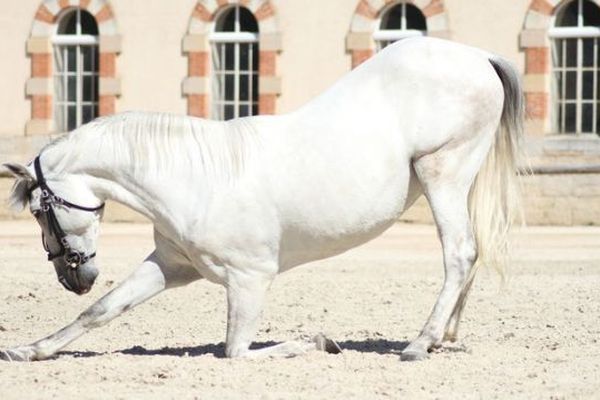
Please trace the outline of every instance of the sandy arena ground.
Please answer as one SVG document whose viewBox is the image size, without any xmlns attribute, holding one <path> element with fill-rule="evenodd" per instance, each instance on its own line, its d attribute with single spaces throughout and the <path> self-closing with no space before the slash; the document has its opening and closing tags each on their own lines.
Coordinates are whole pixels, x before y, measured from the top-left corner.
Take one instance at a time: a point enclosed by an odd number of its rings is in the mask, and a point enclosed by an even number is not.
<svg viewBox="0 0 600 400">
<path fill-rule="evenodd" d="M 345 352 L 341 355 L 314 353 L 289 359 L 231 360 L 223 358 L 225 319 L 224 289 L 203 281 L 162 294 L 102 328 L 89 333 L 52 360 L 32 363 L 0 363 L 0 399 L 72 398 L 83 399 L 177 398 L 182 399 L 253 399 L 484 398 L 559 399 L 600 398 L 600 228 L 529 228 L 519 233 L 511 280 L 506 290 L 500 291 L 496 273 L 481 270 L 464 316 L 460 342 L 450 345 L 424 362 L 400 363 L 398 354 L 419 331 L 434 301 L 442 281 L 441 252 L 432 226 L 397 225 L 376 241 L 336 258 L 301 267 L 280 276 L 273 285 L 257 341 L 261 343 L 306 337 L 322 332 L 338 341 Z M 150 225 L 104 225 L 99 248 L 100 278 L 91 293 L 81 298 L 61 289 L 51 266 L 44 259 L 37 229 L 31 222 L 0 222 L 0 348 L 31 342 L 69 322 L 90 303 L 123 279 L 152 247 Z"/>
</svg>

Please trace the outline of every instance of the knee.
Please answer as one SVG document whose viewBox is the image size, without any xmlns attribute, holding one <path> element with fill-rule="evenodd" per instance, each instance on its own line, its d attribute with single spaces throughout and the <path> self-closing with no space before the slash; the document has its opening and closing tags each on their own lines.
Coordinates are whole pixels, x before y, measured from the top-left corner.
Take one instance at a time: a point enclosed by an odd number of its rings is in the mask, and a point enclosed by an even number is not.
<svg viewBox="0 0 600 400">
<path fill-rule="evenodd" d="M 93 328 L 99 324 L 102 319 L 107 313 L 107 309 L 104 305 L 100 304 L 94 304 L 86 310 L 78 317 L 78 321 L 82 324 L 83 327 L 88 329 Z"/>
</svg>

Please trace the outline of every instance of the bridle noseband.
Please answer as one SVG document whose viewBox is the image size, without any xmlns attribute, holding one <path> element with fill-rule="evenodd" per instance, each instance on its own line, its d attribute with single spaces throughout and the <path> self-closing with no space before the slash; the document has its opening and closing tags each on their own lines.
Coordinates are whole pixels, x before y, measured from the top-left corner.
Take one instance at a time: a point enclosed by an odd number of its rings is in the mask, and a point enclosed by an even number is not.
<svg viewBox="0 0 600 400">
<path fill-rule="evenodd" d="M 70 202 L 56 195 L 48 186 L 42 172 L 39 156 L 34 159 L 34 166 L 37 183 L 29 189 L 29 194 L 38 187 L 41 189 L 40 206 L 40 213 L 46 216 L 50 232 L 57 240 L 60 250 L 58 253 L 52 254 L 42 232 L 42 241 L 44 248 L 47 253 L 49 262 L 59 257 L 63 257 L 66 262 L 71 268 L 75 269 L 96 256 L 96 251 L 89 255 L 72 249 L 66 238 L 67 236 L 58 221 L 54 210 L 54 206 L 58 206 L 75 209 L 88 212 L 95 212 L 101 210 L 105 205 L 104 203 L 96 207 L 85 207 Z"/>
</svg>

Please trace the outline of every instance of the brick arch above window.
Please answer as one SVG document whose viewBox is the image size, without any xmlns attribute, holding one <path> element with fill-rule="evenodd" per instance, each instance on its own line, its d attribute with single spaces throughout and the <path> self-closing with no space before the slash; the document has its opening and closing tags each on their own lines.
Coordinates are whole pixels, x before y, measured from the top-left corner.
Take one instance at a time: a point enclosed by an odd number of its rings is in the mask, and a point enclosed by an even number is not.
<svg viewBox="0 0 600 400">
<path fill-rule="evenodd" d="M 350 52 L 352 61 L 352 68 L 354 68 L 372 56 L 375 50 L 375 43 L 373 39 L 373 34 L 378 28 L 378 23 L 383 11 L 387 10 L 392 6 L 403 2 L 411 4 L 418 8 L 422 12 L 426 19 L 427 31 L 427 35 L 435 37 L 446 38 L 450 37 L 448 17 L 443 0 L 406 0 L 402 1 L 388 0 L 359 0 L 352 18 L 349 32 L 346 39 L 346 49 Z"/>
<path fill-rule="evenodd" d="M 95 18 L 99 32 L 99 50 L 100 54 L 99 65 L 99 115 L 107 115 L 115 112 L 116 97 L 120 95 L 120 81 L 116 76 L 116 57 L 121 48 L 121 39 L 118 33 L 118 28 L 109 2 L 105 0 L 44 0 L 39 6 L 34 17 L 30 36 L 27 42 L 27 52 L 31 59 L 31 75 L 26 84 L 26 95 L 31 98 L 31 117 L 26 126 L 26 134 L 47 134 L 54 131 L 53 110 L 53 86 L 52 82 L 53 68 L 53 48 L 51 40 L 56 31 L 56 25 L 63 11 L 72 8 L 79 8 L 88 12 Z"/>
<path fill-rule="evenodd" d="M 259 114 L 274 114 L 276 110 L 276 98 L 281 92 L 281 84 L 280 79 L 276 74 L 276 67 L 277 57 L 281 50 L 281 37 L 276 16 L 276 11 L 270 0 L 198 0 L 192 12 L 186 35 L 183 40 L 183 51 L 188 57 L 188 76 L 183 80 L 182 91 L 188 101 L 188 114 L 205 118 L 210 115 L 209 104 L 210 86 L 209 82 L 210 72 L 210 50 L 209 35 L 214 29 L 215 19 L 224 8 L 233 5 L 239 5 L 248 9 L 257 20 L 259 28 Z"/>
</svg>

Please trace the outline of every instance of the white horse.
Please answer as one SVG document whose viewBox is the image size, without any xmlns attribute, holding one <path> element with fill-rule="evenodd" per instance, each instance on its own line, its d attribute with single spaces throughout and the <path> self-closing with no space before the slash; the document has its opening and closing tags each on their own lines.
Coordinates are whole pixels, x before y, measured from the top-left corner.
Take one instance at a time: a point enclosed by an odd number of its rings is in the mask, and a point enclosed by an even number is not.
<svg viewBox="0 0 600 400">
<path fill-rule="evenodd" d="M 63 286 L 79 294 L 89 291 L 98 273 L 93 260 L 102 204 L 109 198 L 140 212 L 154 222 L 155 249 L 131 276 L 81 314 L 74 322 L 44 339 L 0 352 L 5 360 L 39 360 L 48 358 L 75 339 L 164 290 L 204 278 L 227 288 L 228 312 L 225 355 L 229 357 L 255 357 L 271 355 L 293 355 L 321 347 L 324 343 L 287 342 L 258 350 L 250 349 L 268 288 L 277 274 L 308 262 L 335 255 L 371 240 L 387 229 L 423 193 L 430 203 L 443 247 L 445 279 L 440 295 L 420 335 L 402 352 L 402 360 L 422 359 L 444 340 L 455 340 L 460 315 L 476 269 L 480 263 L 502 267 L 517 191 L 515 160 L 522 134 L 523 100 L 517 72 L 505 60 L 483 51 L 447 41 L 423 38 L 405 40 L 388 47 L 337 82 L 332 88 L 295 112 L 280 116 L 260 116 L 220 122 L 173 115 L 133 112 L 97 119 L 45 147 L 38 157 L 38 172 L 34 165 L 5 164 L 17 179 L 10 198 L 16 209 L 28 204 L 41 225 L 47 249 Z"/>
</svg>

